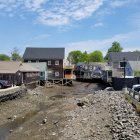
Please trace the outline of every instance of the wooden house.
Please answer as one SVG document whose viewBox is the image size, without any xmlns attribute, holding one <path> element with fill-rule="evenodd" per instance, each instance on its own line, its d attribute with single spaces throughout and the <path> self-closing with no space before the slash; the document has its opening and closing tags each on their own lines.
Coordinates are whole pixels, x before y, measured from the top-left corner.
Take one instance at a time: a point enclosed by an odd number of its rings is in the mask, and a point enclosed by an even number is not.
<svg viewBox="0 0 140 140">
<path fill-rule="evenodd" d="M 26 49 L 23 56 L 24 62 L 31 62 L 29 63 L 36 62 L 43 62 L 47 63 L 48 73 L 47 71 L 48 75 L 48 80 L 51 79 L 60 79 L 64 78 L 63 67 L 64 52 L 64 48 L 26 48 Z"/>
<path fill-rule="evenodd" d="M 34 82 L 32 83 L 37 82 L 38 82 L 39 78 L 39 70 L 33 67 L 28 64 L 20 62 L 6 61 L 0 61 L 0 79 L 3 80 L 7 80 L 9 81 L 14 85 L 28 84 Z"/>
<path fill-rule="evenodd" d="M 123 60 L 125 57 L 126 62 L 129 61 L 133 61 L 137 62 L 135 61 L 140 61 L 140 52 L 110 52 L 109 54 L 108 65 L 112 67 L 112 77 L 123 77 L 124 73 L 124 60 Z"/>
</svg>

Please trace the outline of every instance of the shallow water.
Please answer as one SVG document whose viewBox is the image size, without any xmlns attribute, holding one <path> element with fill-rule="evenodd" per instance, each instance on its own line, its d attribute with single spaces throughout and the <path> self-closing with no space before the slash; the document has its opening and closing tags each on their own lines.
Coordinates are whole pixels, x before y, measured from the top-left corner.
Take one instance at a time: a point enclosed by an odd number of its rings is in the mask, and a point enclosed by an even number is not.
<svg viewBox="0 0 140 140">
<path fill-rule="evenodd" d="M 12 120 L 11 118 L 10 122 L 7 123 L 1 126 L 0 127 L 0 140 L 4 140 L 6 137 L 7 136 L 13 131 L 19 127 L 28 120 L 29 120 L 39 112 L 37 111 L 32 111 L 28 113 L 23 117 L 16 118 Z"/>
</svg>

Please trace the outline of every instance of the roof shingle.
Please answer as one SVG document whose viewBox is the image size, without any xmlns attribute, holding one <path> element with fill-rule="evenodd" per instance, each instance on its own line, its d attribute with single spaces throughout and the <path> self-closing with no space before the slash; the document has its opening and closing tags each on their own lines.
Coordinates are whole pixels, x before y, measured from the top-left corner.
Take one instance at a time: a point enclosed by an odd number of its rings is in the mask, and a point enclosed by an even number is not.
<svg viewBox="0 0 140 140">
<path fill-rule="evenodd" d="M 33 48 L 28 47 L 25 51 L 23 57 L 24 60 L 34 60 L 39 59 L 39 60 L 54 59 L 64 59 L 64 48 Z"/>
<path fill-rule="evenodd" d="M 140 61 L 140 52 L 110 52 L 109 54 L 111 62 L 112 61 L 123 61 L 124 56 L 127 61 Z"/>
</svg>

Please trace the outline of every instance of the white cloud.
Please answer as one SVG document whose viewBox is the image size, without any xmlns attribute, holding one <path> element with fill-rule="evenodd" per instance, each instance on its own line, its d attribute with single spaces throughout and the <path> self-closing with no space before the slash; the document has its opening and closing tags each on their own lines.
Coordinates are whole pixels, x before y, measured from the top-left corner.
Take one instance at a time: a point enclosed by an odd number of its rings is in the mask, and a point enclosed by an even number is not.
<svg viewBox="0 0 140 140">
<path fill-rule="evenodd" d="M 130 3 L 132 3 L 132 0 L 113 0 L 110 2 L 110 6 L 114 8 L 121 7 L 126 5 Z M 133 2 L 133 3 L 137 1 L 138 0 L 133 0 Z"/>
<path fill-rule="evenodd" d="M 113 10 L 109 10 L 110 7 L 116 8 L 117 7 L 123 6 L 131 2 L 132 4 L 132 0 L 0 0 L 0 13 L 6 12 L 9 15 L 14 15 L 14 14 L 22 15 L 22 11 L 26 11 L 35 13 L 37 21 L 42 24 L 53 26 L 57 26 L 68 25 L 74 21 L 76 21 L 84 19 L 89 17 L 93 15 L 93 14 L 97 14 L 97 10 L 101 9 L 102 5 L 105 4 L 105 7 L 102 14 L 108 14 L 113 12 Z M 133 0 L 133 2 L 137 1 L 138 0 Z"/>
<path fill-rule="evenodd" d="M 59 25 L 66 25 L 72 22 L 72 21 L 79 20 L 89 17 L 103 4 L 103 1 L 101 0 L 76 0 L 78 1 L 70 0 L 64 0 L 63 2 L 57 3 L 56 3 L 53 5 L 48 9 L 43 10 L 38 14 L 40 15 L 38 19 L 38 21 L 44 24 L 55 26 Z"/>
<path fill-rule="evenodd" d="M 103 23 L 101 22 L 97 22 L 99 23 L 94 24 L 93 27 L 102 27 L 103 25 Z"/>
<path fill-rule="evenodd" d="M 101 5 L 103 4 L 103 0 L 62 0 L 21 0 L 0 0 L 0 10 L 3 11 L 7 12 L 11 12 L 17 9 L 17 8 L 21 8 L 23 10 L 27 10 L 33 12 L 35 12 L 37 16 L 37 20 L 41 23 L 47 25 L 55 26 L 66 25 L 72 22 L 72 21 L 79 20 L 89 17 L 97 10 L 98 10 Z"/>
<path fill-rule="evenodd" d="M 32 39 L 32 40 L 36 40 L 45 39 L 45 40 L 49 38 L 48 37 L 52 36 L 49 34 L 41 34 L 37 36 Z"/>
<path fill-rule="evenodd" d="M 24 4 L 26 8 L 31 10 L 32 11 L 37 11 L 37 10 L 42 8 L 42 5 L 46 3 L 48 0 L 25 0 L 24 3 Z"/>
</svg>

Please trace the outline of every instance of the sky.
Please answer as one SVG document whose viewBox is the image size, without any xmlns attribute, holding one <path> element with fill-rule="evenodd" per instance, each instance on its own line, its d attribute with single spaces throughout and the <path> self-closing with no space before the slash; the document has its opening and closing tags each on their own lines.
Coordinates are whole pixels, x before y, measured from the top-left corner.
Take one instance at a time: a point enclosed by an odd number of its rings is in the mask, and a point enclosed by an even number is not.
<svg viewBox="0 0 140 140">
<path fill-rule="evenodd" d="M 70 51 L 79 50 L 83 52 L 86 51 L 89 53 L 98 50 L 102 51 L 103 55 L 105 55 L 107 51 L 111 46 L 113 41 L 118 41 L 121 45 L 123 47 L 123 51 L 129 51 L 140 50 L 140 0 L 0 0 L 0 54 L 5 54 L 10 55 L 14 47 L 18 48 L 18 50 L 22 56 L 27 46 L 28 47 L 65 47 L 65 55 L 67 56 Z"/>
</svg>

